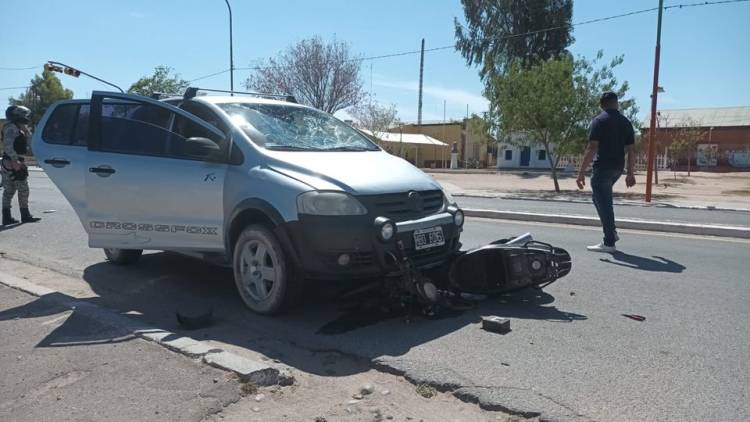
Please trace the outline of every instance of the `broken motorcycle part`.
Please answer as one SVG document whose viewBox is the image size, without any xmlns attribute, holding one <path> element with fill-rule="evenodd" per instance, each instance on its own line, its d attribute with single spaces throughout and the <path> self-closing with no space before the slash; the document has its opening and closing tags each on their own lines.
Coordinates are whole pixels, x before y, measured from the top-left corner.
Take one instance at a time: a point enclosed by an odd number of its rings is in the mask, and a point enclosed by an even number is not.
<svg viewBox="0 0 750 422">
<path fill-rule="evenodd" d="M 505 334 L 511 331 L 510 324 L 510 320 L 496 316 L 491 316 L 489 317 L 482 317 L 482 328 L 486 331 L 493 332 L 501 334 Z"/>
</svg>

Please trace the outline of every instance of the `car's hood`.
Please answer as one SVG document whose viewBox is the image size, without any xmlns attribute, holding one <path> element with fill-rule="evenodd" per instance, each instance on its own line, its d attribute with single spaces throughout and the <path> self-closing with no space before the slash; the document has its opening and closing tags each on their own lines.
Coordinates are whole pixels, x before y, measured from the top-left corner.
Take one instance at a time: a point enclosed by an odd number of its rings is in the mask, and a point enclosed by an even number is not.
<svg viewBox="0 0 750 422">
<path fill-rule="evenodd" d="M 431 177 L 404 160 L 382 151 L 350 152 L 323 152 L 267 151 L 266 154 L 272 158 L 269 167 L 278 172 L 303 182 L 318 190 L 339 190 L 354 194 L 364 195 L 385 193 L 402 192 L 412 190 L 427 190 L 440 189 L 440 185 Z"/>
</svg>

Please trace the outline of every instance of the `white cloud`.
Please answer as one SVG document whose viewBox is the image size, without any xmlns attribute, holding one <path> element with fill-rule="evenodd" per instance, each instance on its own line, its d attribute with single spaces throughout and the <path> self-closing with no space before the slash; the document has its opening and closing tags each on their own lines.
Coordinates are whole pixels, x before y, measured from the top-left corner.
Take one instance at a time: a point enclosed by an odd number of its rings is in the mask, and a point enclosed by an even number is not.
<svg viewBox="0 0 750 422">
<path fill-rule="evenodd" d="M 435 85 L 423 85 L 423 91 L 424 95 L 437 99 L 446 101 L 453 106 L 459 105 L 464 106 L 468 104 L 471 110 L 476 112 L 488 110 L 488 103 L 486 99 L 480 95 L 460 89 L 447 88 Z M 378 80 L 372 84 L 382 87 L 406 90 L 414 92 L 418 92 L 418 82 L 412 81 Z"/>
</svg>

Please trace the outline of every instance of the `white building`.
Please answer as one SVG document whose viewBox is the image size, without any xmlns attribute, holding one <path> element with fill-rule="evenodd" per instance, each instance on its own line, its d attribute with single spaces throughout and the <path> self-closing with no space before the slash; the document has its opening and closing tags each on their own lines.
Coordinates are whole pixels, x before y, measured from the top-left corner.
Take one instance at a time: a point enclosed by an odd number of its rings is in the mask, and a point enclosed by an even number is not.
<svg viewBox="0 0 750 422">
<path fill-rule="evenodd" d="M 547 153 L 543 145 L 530 143 L 525 146 L 519 146 L 526 134 L 520 133 L 516 133 L 511 135 L 513 143 L 507 143 L 499 142 L 497 152 L 497 168 L 501 168 L 522 169 L 526 168 L 533 169 L 549 169 L 551 168 Z"/>
</svg>

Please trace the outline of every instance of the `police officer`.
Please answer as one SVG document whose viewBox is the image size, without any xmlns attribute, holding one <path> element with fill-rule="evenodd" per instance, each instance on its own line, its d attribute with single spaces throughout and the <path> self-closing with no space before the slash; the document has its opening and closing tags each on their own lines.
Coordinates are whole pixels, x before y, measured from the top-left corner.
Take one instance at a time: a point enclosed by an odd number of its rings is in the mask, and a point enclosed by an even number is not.
<svg viewBox="0 0 750 422">
<path fill-rule="evenodd" d="M 2 201 L 2 225 L 18 223 L 11 215 L 11 202 L 14 195 L 18 192 L 18 201 L 21 214 L 21 222 L 35 222 L 41 220 L 31 215 L 28 208 L 29 189 L 28 184 L 28 170 L 24 162 L 23 154 L 27 154 L 31 135 L 29 128 L 31 110 L 23 106 L 11 106 L 6 109 L 6 118 L 8 122 L 2 127 L 2 159 L 0 167 L 3 188 Z"/>
</svg>

